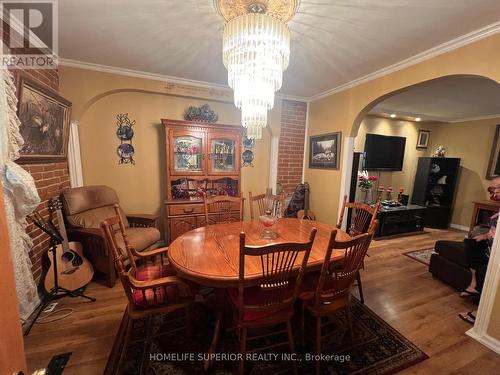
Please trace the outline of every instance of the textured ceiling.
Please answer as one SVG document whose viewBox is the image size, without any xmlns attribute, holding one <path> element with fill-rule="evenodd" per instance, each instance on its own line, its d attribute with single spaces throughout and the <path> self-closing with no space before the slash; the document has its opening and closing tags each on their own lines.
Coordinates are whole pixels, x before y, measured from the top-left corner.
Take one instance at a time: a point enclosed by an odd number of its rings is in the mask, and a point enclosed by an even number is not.
<svg viewBox="0 0 500 375">
<path fill-rule="evenodd" d="M 500 85 L 494 81 L 480 77 L 468 76 L 452 76 L 438 79 L 407 90 L 386 99 L 372 109 L 371 114 L 389 114 L 393 113 L 403 117 L 421 117 L 423 121 L 434 121 L 453 122 L 482 117 L 500 117 Z"/>
<path fill-rule="evenodd" d="M 298 13 L 289 23 L 292 35 L 291 63 L 284 76 L 284 85 L 280 93 L 308 97 L 336 87 L 395 63 L 438 45 L 498 21 L 500 17 L 500 0 L 394 0 L 390 1 L 356 0 L 302 0 Z M 225 85 L 227 81 L 221 55 L 223 20 L 215 11 L 212 0 L 64 0 L 59 2 L 60 34 L 60 54 L 63 58 Z"/>
</svg>

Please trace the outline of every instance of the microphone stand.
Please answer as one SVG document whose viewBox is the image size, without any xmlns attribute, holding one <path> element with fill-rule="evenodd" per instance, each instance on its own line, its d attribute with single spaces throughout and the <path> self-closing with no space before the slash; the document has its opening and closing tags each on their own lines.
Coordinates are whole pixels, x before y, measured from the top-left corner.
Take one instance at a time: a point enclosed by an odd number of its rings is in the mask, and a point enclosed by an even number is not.
<svg viewBox="0 0 500 375">
<path fill-rule="evenodd" d="M 84 294 L 82 288 L 80 290 L 72 291 L 59 286 L 58 279 L 57 265 L 56 250 L 57 246 L 63 242 L 63 238 L 56 227 L 51 220 L 45 221 L 37 211 L 32 215 L 28 215 L 28 218 L 39 228 L 50 237 L 50 247 L 48 251 L 52 253 L 52 259 L 54 279 L 54 285 L 44 299 L 41 306 L 38 310 L 34 319 L 32 320 L 24 333 L 26 337 L 44 309 L 54 300 L 67 296 L 84 298 L 94 302 L 97 300 Z"/>
</svg>

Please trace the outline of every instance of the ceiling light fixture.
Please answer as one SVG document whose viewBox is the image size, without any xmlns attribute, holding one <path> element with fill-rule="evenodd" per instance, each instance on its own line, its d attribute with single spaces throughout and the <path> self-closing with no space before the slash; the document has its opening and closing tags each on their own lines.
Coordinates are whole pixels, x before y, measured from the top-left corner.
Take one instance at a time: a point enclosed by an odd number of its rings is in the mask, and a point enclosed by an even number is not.
<svg viewBox="0 0 500 375">
<path fill-rule="evenodd" d="M 247 130 L 247 137 L 253 139 L 260 139 L 262 135 L 262 129 L 267 126 L 268 112 L 274 105 L 275 92 L 281 88 L 283 73 L 288 68 L 290 51 L 290 32 L 286 23 L 296 12 L 301 0 L 214 0 L 214 4 L 219 14 L 223 16 L 226 21 L 223 34 L 223 62 L 228 71 L 228 84 L 234 91 L 234 104 L 241 109 L 241 118 L 242 124 Z"/>
<path fill-rule="evenodd" d="M 415 121 L 420 122 L 421 120 L 421 118 L 420 117 L 416 117 L 415 120 Z"/>
<path fill-rule="evenodd" d="M 396 118 L 396 114 L 391 114 L 390 117 L 392 118 Z"/>
</svg>

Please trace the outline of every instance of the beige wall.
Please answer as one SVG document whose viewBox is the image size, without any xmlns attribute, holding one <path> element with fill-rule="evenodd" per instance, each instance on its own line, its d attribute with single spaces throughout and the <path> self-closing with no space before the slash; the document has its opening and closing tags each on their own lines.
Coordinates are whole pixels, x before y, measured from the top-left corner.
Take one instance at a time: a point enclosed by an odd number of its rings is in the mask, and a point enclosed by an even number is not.
<svg viewBox="0 0 500 375">
<path fill-rule="evenodd" d="M 500 82 L 500 33 L 491 36 L 457 49 L 448 52 L 406 68 L 354 87 L 311 102 L 309 108 L 308 136 L 338 131 L 342 132 L 344 136 L 356 136 L 359 128 L 359 124 L 369 110 L 375 105 L 393 93 L 411 86 L 447 75 L 466 74 L 483 76 Z M 307 168 L 305 172 L 305 180 L 311 184 L 311 209 L 315 211 L 318 220 L 333 224 L 337 219 L 341 177 L 342 171 L 323 170 Z M 500 325 L 500 314 L 492 316 L 490 325 Z M 496 307 L 500 306 L 500 298 L 497 294 Z"/>
<path fill-rule="evenodd" d="M 455 194 L 455 199 L 451 223 L 463 226 L 469 227 L 471 221 L 474 201 L 487 200 L 489 195 L 485 192 L 491 181 L 485 179 L 490 153 L 497 124 L 500 124 L 500 118 L 477 121 L 472 121 L 460 123 L 434 125 L 431 129 L 430 142 L 430 150 L 434 150 L 437 146 L 442 145 L 446 148 L 446 157 L 461 157 L 459 178 Z"/>
<path fill-rule="evenodd" d="M 182 119 L 184 111 L 188 106 L 208 103 L 219 115 L 219 123 L 240 124 L 240 114 L 233 104 L 171 95 L 165 93 L 165 82 L 133 78 L 106 73 L 63 67 L 60 71 L 61 84 L 60 89 L 61 95 L 73 102 L 73 114 L 72 118 L 80 122 L 79 131 L 84 182 L 85 185 L 104 184 L 112 187 L 117 191 L 124 210 L 129 213 L 147 213 L 163 215 L 163 202 L 166 195 L 166 170 L 164 140 L 164 130 L 160 123 L 160 118 Z M 277 107 L 272 111 L 270 119 L 271 129 L 267 128 L 262 140 L 257 141 L 254 150 L 255 155 L 254 166 L 242 168 L 242 191 L 246 197 L 249 190 L 262 193 L 268 185 L 271 130 L 279 136 L 280 102 L 277 100 Z M 116 116 L 120 113 L 128 113 L 130 118 L 136 121 L 134 138 L 132 143 L 135 149 L 135 165 L 119 165 L 116 151 L 119 141 L 116 136 Z M 248 205 L 245 205 L 245 217 L 249 215 Z"/>
<path fill-rule="evenodd" d="M 415 175 L 419 156 L 429 156 L 429 150 L 420 150 L 416 148 L 418 133 L 419 129 L 427 129 L 427 125 L 408 121 L 396 120 L 372 116 L 367 116 L 361 123 L 355 142 L 355 152 L 363 152 L 367 132 L 368 133 L 406 137 L 406 143 L 403 167 L 402 171 L 386 172 L 373 172 L 369 174 L 379 175 L 380 179 L 376 186 L 381 185 L 385 187 L 392 186 L 395 192 L 399 191 L 400 186 L 405 189 L 405 194 L 412 194 Z M 395 198 L 397 192 L 393 197 Z"/>
</svg>

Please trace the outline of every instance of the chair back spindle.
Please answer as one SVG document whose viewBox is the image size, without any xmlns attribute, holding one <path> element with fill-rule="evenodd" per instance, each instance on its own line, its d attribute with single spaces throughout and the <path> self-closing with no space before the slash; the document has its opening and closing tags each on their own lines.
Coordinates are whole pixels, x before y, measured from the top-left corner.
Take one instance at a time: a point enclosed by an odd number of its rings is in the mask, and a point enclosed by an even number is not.
<svg viewBox="0 0 500 375">
<path fill-rule="evenodd" d="M 253 246 L 245 244 L 245 233 L 240 233 L 240 240 L 239 279 L 238 285 L 239 311 L 239 318 L 243 320 L 243 315 L 247 312 L 253 312 L 278 311 L 292 306 L 299 292 L 303 275 L 317 230 L 314 227 L 310 233 L 309 242 L 305 243 L 296 243 L 274 244 L 263 246 Z M 259 301 L 245 301 L 245 261 L 246 257 L 259 257 L 260 261 L 262 276 L 258 286 L 259 290 Z M 300 254 L 303 256 L 297 277 L 292 280 L 296 261 Z"/>
<path fill-rule="evenodd" d="M 227 195 L 220 196 L 208 197 L 204 194 L 204 210 L 206 225 L 210 225 L 210 217 L 209 213 L 220 215 L 216 223 L 229 223 L 234 222 L 243 221 L 243 198 L 239 197 L 225 196 Z M 239 215 L 235 217 L 234 212 L 239 209 Z"/>
<path fill-rule="evenodd" d="M 341 229 L 345 211 L 350 209 L 352 210 L 351 219 L 351 224 L 347 231 L 351 236 L 356 236 L 363 233 L 366 233 L 372 230 L 378 214 L 380 206 L 380 202 L 377 202 L 374 207 L 368 205 L 363 203 L 355 203 L 347 202 L 347 196 L 344 196 L 344 199 L 342 208 L 337 226 L 338 229 Z"/>
<path fill-rule="evenodd" d="M 269 202 L 269 196 L 266 194 L 252 195 L 252 192 L 249 192 L 249 197 L 250 215 L 252 220 L 257 219 L 262 215 L 265 215 L 267 210 L 271 207 L 272 213 L 278 216 L 282 216 L 285 209 L 285 195 L 283 194 L 270 196 L 271 202 Z M 257 205 L 257 210 L 254 210 L 254 205 Z"/>
<path fill-rule="evenodd" d="M 337 230 L 335 228 L 332 232 L 325 257 L 315 295 L 315 307 L 319 307 L 324 304 L 329 304 L 335 300 L 343 297 L 350 298 L 350 294 L 352 286 L 356 280 L 358 272 L 362 264 L 373 237 L 373 231 L 356 236 L 349 241 L 336 241 Z M 333 251 L 343 251 L 343 260 L 338 262 L 340 264 L 331 264 L 331 258 Z"/>
</svg>

